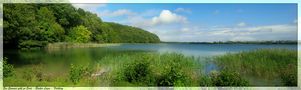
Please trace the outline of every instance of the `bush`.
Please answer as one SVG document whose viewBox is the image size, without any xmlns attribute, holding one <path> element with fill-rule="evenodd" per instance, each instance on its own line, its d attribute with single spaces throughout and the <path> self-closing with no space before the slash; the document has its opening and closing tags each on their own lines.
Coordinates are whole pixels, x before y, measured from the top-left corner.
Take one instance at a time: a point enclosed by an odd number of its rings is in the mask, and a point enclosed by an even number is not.
<svg viewBox="0 0 301 90">
<path fill-rule="evenodd" d="M 91 70 L 90 72 L 88 67 L 80 66 L 82 65 L 76 66 L 72 64 L 70 65 L 69 78 L 73 84 L 77 84 L 84 76 L 90 76 L 91 74 Z"/>
<path fill-rule="evenodd" d="M 67 38 L 66 36 L 67 41 L 72 42 L 82 43 L 86 43 L 90 41 L 91 37 L 91 33 L 92 34 L 85 26 L 81 25 L 79 25 L 79 26 L 71 28 L 69 32 Z"/>
<path fill-rule="evenodd" d="M 171 68 L 168 72 L 164 73 L 161 77 L 160 75 L 158 79 L 157 77 L 156 83 L 157 81 L 157 86 L 186 86 L 184 85 L 190 82 L 187 82 L 188 78 L 184 73 L 179 71 L 179 70 L 176 69 L 178 68 Z"/>
<path fill-rule="evenodd" d="M 297 65 L 295 64 L 289 64 L 286 68 L 282 69 L 281 72 L 280 76 L 283 84 L 286 86 L 297 86 L 297 80 L 298 82 L 297 77 L 298 77 L 297 74 L 298 74 L 297 71 Z"/>
<path fill-rule="evenodd" d="M 213 86 L 213 82 L 212 82 L 211 78 L 206 75 L 207 76 L 201 76 L 199 80 L 199 85 L 202 86 Z"/>
<path fill-rule="evenodd" d="M 3 63 L 3 76 L 4 78 L 9 77 L 14 75 L 14 69 L 13 65 L 10 64 L 6 61 L 9 60 L 5 57 L 4 56 Z"/>
<path fill-rule="evenodd" d="M 140 61 L 136 61 L 136 62 L 129 64 L 128 63 L 125 67 L 125 69 L 123 73 L 125 77 L 125 79 L 129 82 L 142 82 L 146 80 L 147 80 L 147 75 L 148 77 L 151 72 L 149 68 L 149 63 L 147 62 Z"/>
<path fill-rule="evenodd" d="M 248 86 L 249 84 L 249 82 L 240 76 L 239 73 L 233 71 L 229 71 L 226 70 L 222 71 L 219 73 L 211 73 L 210 77 L 212 82 L 214 86 Z"/>
</svg>

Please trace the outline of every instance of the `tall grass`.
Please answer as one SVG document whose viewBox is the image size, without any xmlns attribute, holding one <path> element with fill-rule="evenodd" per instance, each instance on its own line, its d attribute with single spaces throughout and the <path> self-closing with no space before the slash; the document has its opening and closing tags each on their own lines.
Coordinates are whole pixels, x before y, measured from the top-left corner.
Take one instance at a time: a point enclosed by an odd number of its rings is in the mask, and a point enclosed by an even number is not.
<svg viewBox="0 0 301 90">
<path fill-rule="evenodd" d="M 197 85 L 197 84 L 196 80 L 194 83 L 194 79 L 197 79 L 197 74 L 196 69 L 202 68 L 196 64 L 198 63 L 194 63 L 194 57 L 185 57 L 185 56 L 181 54 L 171 53 L 166 54 L 146 53 L 138 53 L 140 54 L 125 55 L 110 57 L 106 57 L 102 59 L 100 63 L 110 61 L 115 61 L 120 62 L 117 64 L 115 63 L 114 67 L 111 67 L 112 72 L 108 75 L 112 76 L 109 80 L 112 86 L 193 86 Z"/>
<path fill-rule="evenodd" d="M 282 82 L 286 85 L 292 85 L 294 86 L 298 84 L 296 82 L 297 78 L 297 51 L 293 50 L 283 49 L 257 49 L 259 50 L 249 51 L 244 51 L 239 53 L 233 54 L 230 53 L 225 55 L 215 57 L 216 61 L 215 61 L 222 69 L 227 70 L 231 70 L 236 71 L 242 74 L 252 76 L 263 78 L 272 79 L 279 78 L 277 79 L 282 79 Z"/>
</svg>

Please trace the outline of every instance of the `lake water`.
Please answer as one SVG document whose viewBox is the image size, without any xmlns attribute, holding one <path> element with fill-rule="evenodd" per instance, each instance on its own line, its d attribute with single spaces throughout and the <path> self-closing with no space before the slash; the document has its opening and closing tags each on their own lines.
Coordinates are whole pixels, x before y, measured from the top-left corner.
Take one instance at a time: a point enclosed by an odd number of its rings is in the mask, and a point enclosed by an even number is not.
<svg viewBox="0 0 301 90">
<path fill-rule="evenodd" d="M 208 57 L 217 55 L 221 55 L 227 53 L 233 53 L 242 51 L 246 51 L 265 48 L 285 48 L 290 49 L 297 50 L 297 45 L 285 45 L 269 44 L 271 45 L 265 44 L 168 44 L 163 43 L 159 44 L 122 44 L 118 46 L 99 47 L 87 48 L 76 48 L 62 49 L 46 50 L 26 51 L 8 50 L 4 49 L 4 56 L 10 58 L 9 63 L 15 64 L 16 67 L 28 64 L 45 63 L 56 63 L 69 65 L 71 63 L 80 63 L 78 64 L 89 63 L 99 60 L 103 57 L 107 55 L 116 55 L 124 53 L 133 52 L 156 52 L 160 53 L 171 52 L 181 53 L 187 56 L 204 57 Z"/>
<path fill-rule="evenodd" d="M 280 45 L 272 44 L 268 45 L 262 44 L 171 44 L 161 43 L 159 44 L 123 44 L 119 46 L 98 47 L 88 48 L 78 48 L 60 49 L 46 50 L 26 51 L 10 50 L 4 49 L 4 56 L 9 58 L 9 63 L 13 63 L 16 68 L 20 68 L 25 67 L 29 65 L 36 64 L 43 64 L 50 67 L 45 71 L 68 71 L 70 64 L 79 64 L 94 65 L 92 64 L 100 60 L 104 57 L 108 55 L 117 55 L 125 53 L 148 52 L 158 52 L 156 53 L 174 52 L 181 53 L 187 56 L 204 57 L 208 57 L 217 55 L 221 55 L 227 53 L 233 53 L 242 51 L 246 51 L 265 48 L 285 48 L 290 49 L 297 50 L 297 45 Z M 212 70 L 216 69 L 216 66 L 209 63 L 206 67 L 206 72 L 210 72 Z"/>
</svg>

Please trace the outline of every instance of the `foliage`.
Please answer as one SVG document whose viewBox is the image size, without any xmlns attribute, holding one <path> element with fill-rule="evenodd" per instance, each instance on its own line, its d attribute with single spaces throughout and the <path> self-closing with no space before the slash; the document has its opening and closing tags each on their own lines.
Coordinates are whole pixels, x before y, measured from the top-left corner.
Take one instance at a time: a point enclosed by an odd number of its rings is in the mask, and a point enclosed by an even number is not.
<svg viewBox="0 0 301 90">
<path fill-rule="evenodd" d="M 64 42 L 68 41 L 75 42 L 87 42 L 112 43 L 151 43 L 160 42 L 159 38 L 155 34 L 151 33 L 139 28 L 113 23 L 104 22 L 95 14 L 84 10 L 80 8 L 78 9 L 74 7 L 70 4 L 23 4 L 3 4 L 3 39 L 5 47 L 16 48 L 31 48 L 36 46 L 28 44 L 30 42 L 44 42 L 48 43 L 59 42 Z M 37 46 L 38 47 L 43 47 L 46 45 L 40 44 L 43 46 Z"/>
<path fill-rule="evenodd" d="M 192 86 L 194 82 L 192 79 L 196 76 L 194 73 L 194 68 L 196 67 L 193 62 L 193 58 L 182 56 L 184 55 L 178 54 L 163 54 L 161 55 L 149 53 L 140 53 L 142 54 L 126 55 L 103 58 L 105 59 L 101 61 L 122 59 L 121 63 L 116 65 L 116 67 L 113 67 L 116 72 L 112 72 L 111 75 L 114 75 L 110 81 L 112 82 L 113 86 L 167 86 Z M 124 65 L 119 65 L 126 63 L 127 61 L 128 63 Z"/>
<path fill-rule="evenodd" d="M 86 42 L 90 41 L 91 36 L 90 38 L 91 32 L 84 26 L 81 25 L 73 28 L 71 28 L 70 32 L 69 32 L 67 37 L 67 41 L 79 43 L 88 43 Z"/>
<path fill-rule="evenodd" d="M 72 64 L 70 65 L 69 78 L 73 84 L 77 84 L 84 76 L 90 76 L 91 74 L 91 70 L 88 69 L 90 68 L 83 66 L 80 65 L 76 66 Z"/>
<path fill-rule="evenodd" d="M 4 56 L 3 63 L 3 76 L 4 78 L 9 77 L 14 75 L 14 69 L 13 65 L 10 64 L 6 61 L 9 60 L 5 57 Z"/>
<path fill-rule="evenodd" d="M 209 76 L 205 75 L 201 76 L 200 77 L 199 82 L 199 86 L 214 86 L 212 80 Z M 212 72 L 211 73 L 212 75 Z"/>
<path fill-rule="evenodd" d="M 298 69 L 297 71 L 297 65 L 294 65 L 290 64 L 288 65 L 286 66 L 288 67 L 283 68 L 281 71 L 280 77 L 282 81 L 283 84 L 287 86 L 297 86 L 297 80 L 298 82 L 297 78 L 298 79 L 297 73 Z"/>
<path fill-rule="evenodd" d="M 116 42 L 127 43 L 156 43 L 160 41 L 158 37 L 154 34 L 143 30 L 143 29 L 130 26 L 123 25 L 115 23 L 109 22 L 105 22 L 106 25 L 103 25 L 103 27 L 112 27 L 108 29 L 103 33 L 107 33 L 107 35 L 103 37 L 107 37 L 108 38 L 107 42 L 112 42 L 112 43 Z M 125 38 L 127 39 L 124 39 Z"/>
<path fill-rule="evenodd" d="M 124 74 L 127 81 L 132 82 L 137 82 L 141 81 L 139 82 L 146 80 L 145 77 L 150 74 L 149 65 L 149 63 L 145 62 L 134 62 L 136 63 L 132 63 L 125 66 Z"/>
<path fill-rule="evenodd" d="M 211 74 L 211 80 L 214 86 L 248 86 L 249 84 L 249 82 L 241 77 L 237 72 L 230 71 L 224 70 L 219 73 Z"/>
<path fill-rule="evenodd" d="M 22 41 L 19 46 L 19 48 L 24 49 L 40 48 L 44 47 L 47 43 L 47 41 L 41 41 L 29 40 L 25 40 L 27 41 Z"/>
<path fill-rule="evenodd" d="M 199 85 L 202 86 L 249 86 L 249 81 L 248 81 L 242 77 L 239 73 L 232 71 L 227 70 L 223 70 L 221 71 L 213 71 L 208 75 L 204 75 L 200 77 L 199 81 Z"/>
</svg>

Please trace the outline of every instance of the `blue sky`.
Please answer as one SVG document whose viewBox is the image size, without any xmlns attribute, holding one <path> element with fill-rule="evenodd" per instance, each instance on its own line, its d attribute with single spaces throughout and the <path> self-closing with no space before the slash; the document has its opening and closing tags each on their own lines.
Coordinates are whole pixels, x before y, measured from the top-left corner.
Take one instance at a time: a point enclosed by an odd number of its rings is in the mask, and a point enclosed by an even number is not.
<svg viewBox="0 0 301 90">
<path fill-rule="evenodd" d="M 97 14 L 104 21 L 111 22 L 115 22 L 128 25 L 139 27 L 158 35 L 162 41 L 194 42 L 213 41 L 243 41 L 266 40 L 297 40 L 297 4 L 72 4 L 75 6 L 92 12 Z"/>
</svg>

